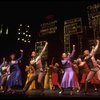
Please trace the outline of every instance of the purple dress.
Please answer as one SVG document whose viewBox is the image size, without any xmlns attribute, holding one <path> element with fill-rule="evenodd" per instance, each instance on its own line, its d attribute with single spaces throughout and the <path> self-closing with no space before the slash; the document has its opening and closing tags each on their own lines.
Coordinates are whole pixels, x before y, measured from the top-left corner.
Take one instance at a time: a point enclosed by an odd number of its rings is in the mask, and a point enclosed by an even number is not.
<svg viewBox="0 0 100 100">
<path fill-rule="evenodd" d="M 10 62 L 9 61 L 10 69 L 12 69 L 10 75 L 10 76 L 7 82 L 7 86 L 11 88 L 11 87 L 16 86 L 22 86 L 22 81 L 20 67 L 19 69 L 18 63 L 21 59 L 23 55 L 23 53 L 21 53 L 21 57 L 16 60 L 14 64 L 13 64 Z"/>
<path fill-rule="evenodd" d="M 64 88 L 68 88 L 73 87 L 74 89 L 75 85 L 74 74 L 74 72 L 72 68 L 72 62 L 71 61 L 75 52 L 75 50 L 73 50 L 69 58 L 65 60 L 63 60 L 61 61 L 63 66 L 65 67 L 64 72 L 63 79 L 62 77 L 61 87 Z"/>
</svg>

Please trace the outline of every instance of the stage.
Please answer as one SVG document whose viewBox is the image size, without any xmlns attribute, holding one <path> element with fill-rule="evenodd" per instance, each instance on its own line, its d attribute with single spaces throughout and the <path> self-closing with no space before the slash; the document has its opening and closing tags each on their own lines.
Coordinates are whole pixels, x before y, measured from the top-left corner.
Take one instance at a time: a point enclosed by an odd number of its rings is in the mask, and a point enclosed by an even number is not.
<svg viewBox="0 0 100 100">
<path fill-rule="evenodd" d="M 85 92 L 81 91 L 78 93 L 75 91 L 74 90 L 73 95 L 69 95 L 69 91 L 67 90 L 64 91 L 63 94 L 59 94 L 59 90 L 51 90 L 53 91 L 48 90 L 44 90 L 44 94 L 42 96 L 40 90 L 31 90 L 33 91 L 29 91 L 24 94 L 19 93 L 21 92 L 12 94 L 10 93 L 0 93 L 0 97 L 3 98 L 16 98 L 20 99 L 23 98 L 21 99 L 28 98 L 88 98 L 86 97 L 91 98 L 100 98 L 100 90 L 96 91 L 91 90 L 89 93 L 85 94 L 83 93 Z"/>
</svg>

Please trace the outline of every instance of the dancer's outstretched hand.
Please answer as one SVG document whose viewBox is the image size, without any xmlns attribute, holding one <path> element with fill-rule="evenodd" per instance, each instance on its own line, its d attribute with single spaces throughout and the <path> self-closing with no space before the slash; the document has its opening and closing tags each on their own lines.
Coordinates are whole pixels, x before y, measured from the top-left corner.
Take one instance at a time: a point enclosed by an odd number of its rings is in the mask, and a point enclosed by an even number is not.
<svg viewBox="0 0 100 100">
<path fill-rule="evenodd" d="M 23 50 L 22 49 L 19 51 L 23 53 Z"/>
</svg>

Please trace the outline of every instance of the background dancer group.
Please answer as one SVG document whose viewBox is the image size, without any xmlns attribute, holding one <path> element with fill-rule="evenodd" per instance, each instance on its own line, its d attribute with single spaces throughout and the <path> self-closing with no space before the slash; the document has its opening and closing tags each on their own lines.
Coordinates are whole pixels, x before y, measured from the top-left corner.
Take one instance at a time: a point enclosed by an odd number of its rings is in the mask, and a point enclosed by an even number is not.
<svg viewBox="0 0 100 100">
<path fill-rule="evenodd" d="M 73 47 L 72 53 L 68 52 L 69 53 L 62 53 L 61 65 L 59 62 L 52 62 L 51 65 L 47 65 L 47 60 L 44 66 L 42 63 L 42 57 L 45 52 L 46 48 L 47 48 L 48 42 L 45 41 L 45 44 L 43 48 L 40 53 L 40 54 L 32 50 L 31 59 L 28 66 L 27 64 L 25 69 L 27 76 L 25 84 L 22 90 L 21 89 L 21 93 L 25 93 L 30 90 L 39 89 L 41 90 L 41 95 L 43 95 L 45 89 L 51 90 L 55 90 L 57 87 L 59 90 L 59 94 L 63 94 L 64 90 L 69 88 L 70 90 L 70 95 L 73 95 L 73 91 L 76 90 L 76 92 L 80 92 L 83 87 L 84 84 L 84 91 L 85 95 L 88 91 L 88 84 L 89 84 L 93 85 L 94 89 L 95 90 L 99 89 L 97 87 L 100 83 L 100 60 L 95 58 L 96 53 L 99 47 L 99 40 L 96 40 L 96 45 L 92 47 L 92 49 L 90 53 L 89 50 L 84 50 L 83 54 L 83 58 L 79 57 L 76 59 L 74 58 L 74 54 L 77 53 L 75 46 L 74 44 Z M 23 56 L 23 50 L 20 50 L 21 54 L 21 56 L 17 59 L 15 59 L 15 54 L 11 54 L 10 57 L 10 61 L 7 61 L 4 56 L 2 64 L 0 66 L 0 91 L 4 93 L 6 92 L 9 93 L 14 93 L 18 90 L 13 88 L 16 87 L 22 87 L 22 73 L 19 64 Z M 81 68 L 81 72 L 80 74 L 80 70 Z"/>
</svg>

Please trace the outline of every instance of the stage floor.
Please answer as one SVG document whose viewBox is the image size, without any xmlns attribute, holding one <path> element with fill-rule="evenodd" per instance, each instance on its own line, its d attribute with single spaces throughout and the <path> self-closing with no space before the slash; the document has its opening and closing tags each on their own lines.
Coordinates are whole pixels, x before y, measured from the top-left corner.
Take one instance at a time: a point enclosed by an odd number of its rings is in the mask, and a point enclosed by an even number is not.
<svg viewBox="0 0 100 100">
<path fill-rule="evenodd" d="M 92 90 L 87 94 L 85 95 L 83 91 L 80 91 L 78 94 L 75 90 L 73 93 L 73 95 L 69 95 L 69 91 L 67 90 L 64 91 L 63 94 L 59 94 L 59 90 L 51 90 L 53 91 L 48 90 L 44 90 L 44 95 L 40 95 L 41 91 L 40 93 L 40 90 L 31 90 L 33 91 L 29 91 L 24 94 L 18 93 L 12 94 L 8 93 L 10 94 L 4 93 L 0 93 L 0 97 L 3 98 L 86 98 L 84 97 L 88 98 L 86 97 L 92 98 L 90 97 L 94 98 L 92 97 L 96 98 L 94 97 L 100 98 L 100 91 L 99 90 L 96 92 Z"/>
</svg>

